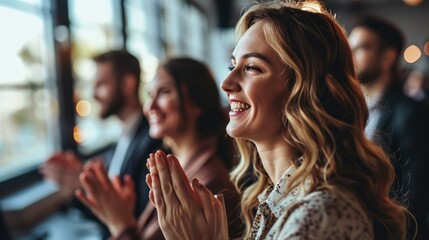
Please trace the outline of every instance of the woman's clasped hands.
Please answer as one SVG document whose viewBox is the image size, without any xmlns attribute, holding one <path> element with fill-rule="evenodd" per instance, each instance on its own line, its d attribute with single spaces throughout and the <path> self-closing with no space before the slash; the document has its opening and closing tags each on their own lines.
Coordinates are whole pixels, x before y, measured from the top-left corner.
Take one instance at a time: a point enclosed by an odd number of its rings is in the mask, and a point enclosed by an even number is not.
<svg viewBox="0 0 429 240">
<path fill-rule="evenodd" d="M 146 181 L 151 190 L 149 195 L 152 203 L 157 209 L 159 224 L 166 239 L 222 239 L 220 240 L 228 239 L 228 226 L 226 214 L 224 207 L 220 201 L 203 185 L 196 179 L 189 181 L 176 157 L 172 155 L 166 155 L 163 151 L 158 151 L 154 154 L 150 154 L 147 165 L 151 173 L 147 175 Z"/>
</svg>

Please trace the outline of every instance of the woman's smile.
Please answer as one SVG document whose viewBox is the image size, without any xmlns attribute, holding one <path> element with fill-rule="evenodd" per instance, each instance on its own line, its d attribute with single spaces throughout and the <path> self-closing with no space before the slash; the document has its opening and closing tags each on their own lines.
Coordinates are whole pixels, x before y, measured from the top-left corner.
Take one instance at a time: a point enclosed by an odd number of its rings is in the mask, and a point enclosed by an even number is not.
<svg viewBox="0 0 429 240">
<path fill-rule="evenodd" d="M 235 116 L 240 115 L 248 111 L 251 107 L 249 104 L 238 100 L 230 99 L 230 109 L 229 116 Z"/>
</svg>

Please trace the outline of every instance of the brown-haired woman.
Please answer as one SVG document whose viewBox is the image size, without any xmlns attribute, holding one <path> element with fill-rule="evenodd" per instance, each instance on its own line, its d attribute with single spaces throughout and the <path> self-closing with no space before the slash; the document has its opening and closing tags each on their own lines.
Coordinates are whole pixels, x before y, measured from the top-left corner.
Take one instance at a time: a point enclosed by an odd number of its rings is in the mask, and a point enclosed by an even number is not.
<svg viewBox="0 0 429 240">
<path fill-rule="evenodd" d="M 242 231 L 242 223 L 239 217 L 240 206 L 238 193 L 229 177 L 229 169 L 233 166 L 232 149 L 232 142 L 227 139 L 225 135 L 226 118 L 220 104 L 219 93 L 214 79 L 206 65 L 190 58 L 173 58 L 161 64 L 153 80 L 148 83 L 148 96 L 144 105 L 144 112 L 150 124 L 149 135 L 154 138 L 163 139 L 165 144 L 176 156 L 180 156 L 180 164 L 189 178 L 197 178 L 215 194 L 222 193 L 229 213 L 228 218 L 230 225 L 230 237 L 239 236 Z M 96 163 L 88 166 L 80 178 L 86 195 L 81 192 L 76 192 L 79 199 L 91 208 L 94 213 L 107 225 L 114 239 L 164 239 L 158 223 L 157 212 L 153 205 L 148 204 L 137 222 L 131 211 L 135 201 L 132 190 L 132 184 L 127 177 L 122 185 L 119 179 L 108 180 L 101 164 Z M 151 154 L 151 158 L 155 157 Z"/>
</svg>

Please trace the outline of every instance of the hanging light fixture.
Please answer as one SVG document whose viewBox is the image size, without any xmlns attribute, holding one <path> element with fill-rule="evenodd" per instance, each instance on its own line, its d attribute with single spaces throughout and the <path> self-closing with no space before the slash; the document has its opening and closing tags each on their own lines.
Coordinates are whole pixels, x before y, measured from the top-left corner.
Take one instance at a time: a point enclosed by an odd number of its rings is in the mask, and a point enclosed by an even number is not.
<svg viewBox="0 0 429 240">
<path fill-rule="evenodd" d="M 403 0 L 406 4 L 412 6 L 416 6 L 422 3 L 424 1 L 422 0 Z"/>
</svg>

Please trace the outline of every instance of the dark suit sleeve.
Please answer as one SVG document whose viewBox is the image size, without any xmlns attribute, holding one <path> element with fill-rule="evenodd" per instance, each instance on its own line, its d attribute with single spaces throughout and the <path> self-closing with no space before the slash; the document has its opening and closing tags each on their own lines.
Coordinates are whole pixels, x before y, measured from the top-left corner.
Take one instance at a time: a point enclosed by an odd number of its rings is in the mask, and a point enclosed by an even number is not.
<svg viewBox="0 0 429 240">
<path fill-rule="evenodd" d="M 428 188 L 429 180 L 429 110 L 425 105 L 413 104 L 415 105 L 404 104 L 396 109 L 397 113 L 394 121 L 395 137 L 398 141 L 401 149 L 404 172 L 408 174 L 404 177 L 404 184 L 408 189 L 408 200 L 409 208 L 417 220 L 419 230 L 418 239 L 429 239 L 429 192 Z"/>
<path fill-rule="evenodd" d="M 135 188 L 136 198 L 137 199 L 136 204 L 135 213 L 135 217 L 138 218 L 146 206 L 148 202 L 149 190 L 149 188 L 146 183 L 146 175 L 150 172 L 147 168 L 145 163 L 147 158 L 141 158 L 140 162 L 139 163 L 136 168 L 137 168 L 137 172 L 133 178 L 135 184 Z"/>
<path fill-rule="evenodd" d="M 8 227 L 5 222 L 3 216 L 1 209 L 0 210 L 0 239 L 7 240 L 12 240 L 12 238 L 9 231 Z"/>
</svg>

